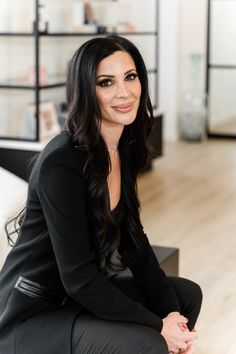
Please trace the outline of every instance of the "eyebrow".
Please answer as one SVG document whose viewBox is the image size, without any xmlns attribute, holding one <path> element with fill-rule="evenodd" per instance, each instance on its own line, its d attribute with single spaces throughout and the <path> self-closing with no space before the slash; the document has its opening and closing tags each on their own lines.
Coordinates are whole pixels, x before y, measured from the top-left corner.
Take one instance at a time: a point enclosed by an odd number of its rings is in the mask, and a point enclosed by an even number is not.
<svg viewBox="0 0 236 354">
<path fill-rule="evenodd" d="M 115 76 L 115 75 L 106 74 L 102 74 L 96 77 L 96 79 L 98 79 L 101 77 L 112 78 L 116 77 Z M 124 76 L 130 73 L 135 71 L 137 73 L 136 69 L 132 69 L 128 70 L 128 71 L 124 73 Z"/>
</svg>

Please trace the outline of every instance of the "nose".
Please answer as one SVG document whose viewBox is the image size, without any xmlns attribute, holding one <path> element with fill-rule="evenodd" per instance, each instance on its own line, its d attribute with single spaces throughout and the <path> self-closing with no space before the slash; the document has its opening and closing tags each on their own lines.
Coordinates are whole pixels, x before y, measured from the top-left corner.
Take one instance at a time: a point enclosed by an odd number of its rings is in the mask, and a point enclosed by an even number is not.
<svg viewBox="0 0 236 354">
<path fill-rule="evenodd" d="M 128 97 L 130 93 L 129 91 L 129 87 L 128 89 L 127 83 L 122 80 L 122 81 L 117 83 L 117 86 L 116 95 L 118 98 L 127 97 Z"/>
</svg>

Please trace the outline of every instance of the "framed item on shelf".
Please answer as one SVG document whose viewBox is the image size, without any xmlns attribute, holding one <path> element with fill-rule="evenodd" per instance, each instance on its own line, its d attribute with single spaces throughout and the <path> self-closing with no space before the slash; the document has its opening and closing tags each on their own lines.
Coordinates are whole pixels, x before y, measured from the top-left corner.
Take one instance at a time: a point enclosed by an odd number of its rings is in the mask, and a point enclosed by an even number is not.
<svg viewBox="0 0 236 354">
<path fill-rule="evenodd" d="M 58 120 L 56 108 L 54 103 L 50 101 L 45 102 L 41 102 L 39 109 L 39 138 L 40 142 L 46 142 L 54 136 L 60 132 L 60 126 Z M 30 104 L 26 109 L 23 117 L 21 129 L 21 137 L 29 139 L 35 139 L 36 135 L 36 120 L 35 113 L 36 109 L 34 104 Z"/>
<path fill-rule="evenodd" d="M 39 84 L 42 85 L 47 85 L 48 83 L 48 77 L 47 68 L 44 66 L 40 66 L 38 67 L 39 77 Z M 29 69 L 28 82 L 29 85 L 34 86 L 36 83 L 36 67 L 34 66 Z"/>
</svg>

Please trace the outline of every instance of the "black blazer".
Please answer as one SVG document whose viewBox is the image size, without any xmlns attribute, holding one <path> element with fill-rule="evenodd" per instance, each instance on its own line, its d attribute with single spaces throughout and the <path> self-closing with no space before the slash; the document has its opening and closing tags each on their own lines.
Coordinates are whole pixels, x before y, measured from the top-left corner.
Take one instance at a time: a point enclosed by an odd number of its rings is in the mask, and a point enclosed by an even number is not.
<svg viewBox="0 0 236 354">
<path fill-rule="evenodd" d="M 16 354 L 20 353 L 29 354 L 47 354 L 51 353 L 70 354 L 70 339 L 73 322 L 84 306 L 98 317 L 108 320 L 126 321 L 145 325 L 161 331 L 162 321 L 158 314 L 166 314 L 179 308 L 178 300 L 159 265 L 145 234 L 145 250 L 144 255 L 131 269 L 136 280 L 144 286 L 150 299 L 150 309 L 134 302 L 113 285 L 109 278 L 99 271 L 96 259 L 94 245 L 88 197 L 86 191 L 86 182 L 83 177 L 82 172 L 84 161 L 84 154 L 73 143 L 67 133 L 63 132 L 53 139 L 42 152 L 33 169 L 29 183 L 26 212 L 19 236 L 16 244 L 9 254 L 0 273 L 0 354 Z"/>
</svg>

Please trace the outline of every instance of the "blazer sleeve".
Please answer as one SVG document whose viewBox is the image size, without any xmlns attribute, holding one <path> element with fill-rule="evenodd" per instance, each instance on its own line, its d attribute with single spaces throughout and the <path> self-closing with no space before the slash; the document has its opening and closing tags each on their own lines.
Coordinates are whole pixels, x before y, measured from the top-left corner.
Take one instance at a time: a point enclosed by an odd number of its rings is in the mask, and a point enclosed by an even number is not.
<svg viewBox="0 0 236 354">
<path fill-rule="evenodd" d="M 148 299 L 148 306 L 151 311 L 158 315 L 162 318 L 166 317 L 170 312 L 175 311 L 180 312 L 180 306 L 178 298 L 175 290 L 172 285 L 168 280 L 164 272 L 160 266 L 156 256 L 150 244 L 146 234 L 143 234 L 144 238 L 143 250 L 142 255 L 136 258 L 135 262 L 130 268 L 136 282 L 141 289 L 144 289 L 146 295 Z"/>
<path fill-rule="evenodd" d="M 133 301 L 112 284 L 107 277 L 100 272 L 95 261 L 95 253 L 91 244 L 87 216 L 88 211 L 87 204 L 86 185 L 76 163 L 67 151 L 54 151 L 42 162 L 39 174 L 38 183 L 38 193 L 42 208 L 46 221 L 57 263 L 62 281 L 65 288 L 70 297 L 83 306 L 99 318 L 110 320 L 133 322 L 151 327 L 160 332 L 162 328 L 162 320 L 141 304 Z"/>
</svg>

